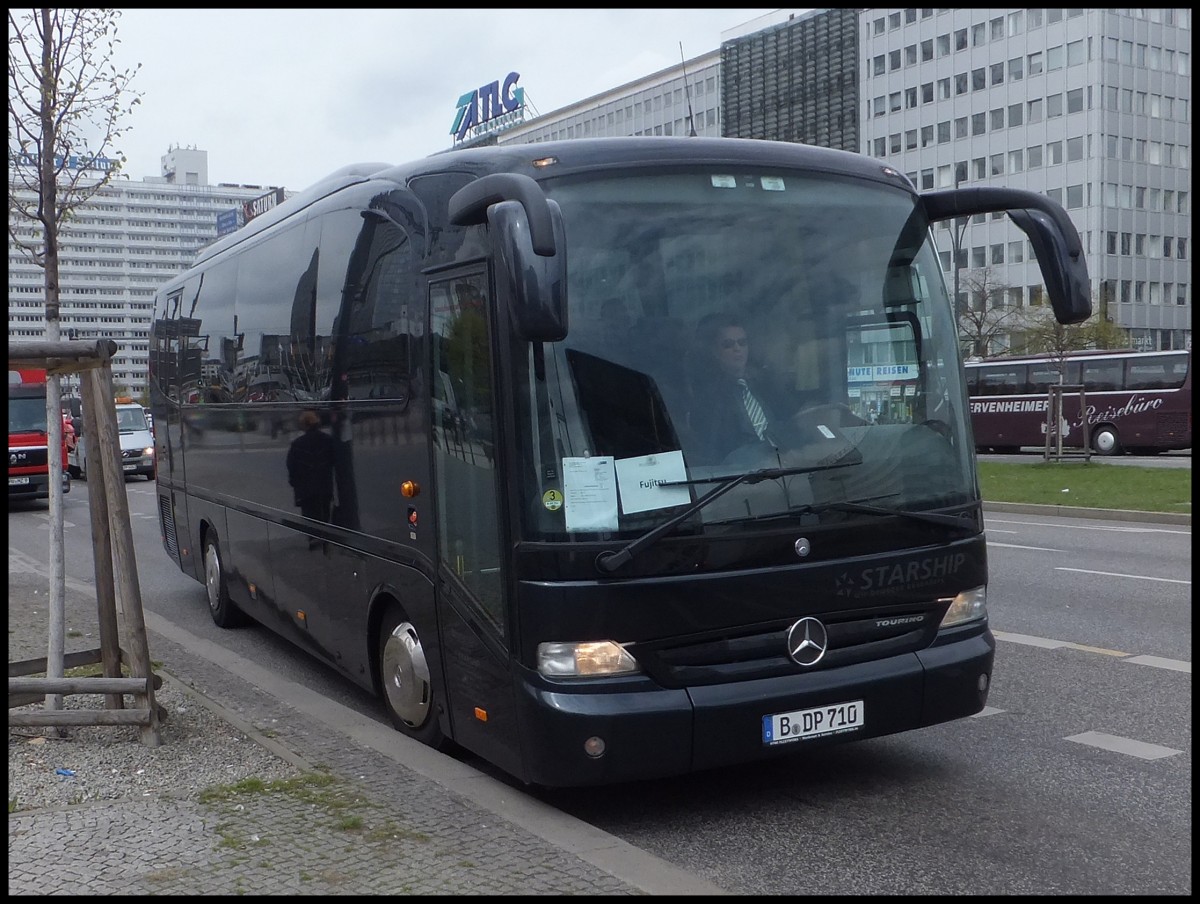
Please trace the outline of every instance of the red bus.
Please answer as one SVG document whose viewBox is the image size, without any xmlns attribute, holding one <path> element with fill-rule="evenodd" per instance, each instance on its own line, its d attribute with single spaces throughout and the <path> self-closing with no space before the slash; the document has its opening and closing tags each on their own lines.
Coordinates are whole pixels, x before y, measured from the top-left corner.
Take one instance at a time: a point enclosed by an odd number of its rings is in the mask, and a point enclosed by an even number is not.
<svg viewBox="0 0 1200 904">
<path fill-rule="evenodd" d="M 1045 446 L 1050 385 L 1061 383 L 1066 387 L 1083 386 L 1085 410 L 1081 411 L 1078 390 L 1064 390 L 1061 429 L 1064 446 L 1082 448 L 1085 435 L 1089 437 L 1092 451 L 1098 455 L 1149 454 L 1192 447 L 1191 350 L 1140 352 L 1125 350 L 1097 350 L 1069 353 L 1060 358 L 1049 354 L 992 358 L 965 362 L 976 451 L 1014 452 L 1023 446 Z"/>
</svg>

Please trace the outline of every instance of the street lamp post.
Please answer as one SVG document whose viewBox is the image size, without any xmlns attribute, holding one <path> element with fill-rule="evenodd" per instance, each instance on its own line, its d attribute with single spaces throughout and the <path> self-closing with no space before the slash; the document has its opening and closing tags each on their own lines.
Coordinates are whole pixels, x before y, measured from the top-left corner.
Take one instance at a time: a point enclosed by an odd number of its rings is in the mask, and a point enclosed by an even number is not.
<svg viewBox="0 0 1200 904">
<path fill-rule="evenodd" d="M 951 234 L 953 261 L 952 262 L 954 278 L 954 307 L 956 320 L 962 312 L 960 306 L 960 259 L 962 251 L 962 240 L 970 217 L 960 217 L 955 219 L 951 227 Z M 961 180 L 961 175 L 956 174 L 955 183 L 955 189 L 958 190 Z"/>
</svg>

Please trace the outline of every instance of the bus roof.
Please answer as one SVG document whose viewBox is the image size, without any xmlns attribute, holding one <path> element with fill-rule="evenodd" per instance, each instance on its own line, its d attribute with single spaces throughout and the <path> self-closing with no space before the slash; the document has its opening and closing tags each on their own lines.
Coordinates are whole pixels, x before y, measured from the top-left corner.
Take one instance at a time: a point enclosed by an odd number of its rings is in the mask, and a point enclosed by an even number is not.
<svg viewBox="0 0 1200 904">
<path fill-rule="evenodd" d="M 915 192 L 915 188 L 905 175 L 881 161 L 855 153 L 791 142 L 730 138 L 642 137 L 574 139 L 526 144 L 496 145 L 446 150 L 405 164 L 363 163 L 342 167 L 199 253 L 195 263 L 202 263 L 293 215 L 326 196 L 356 184 L 380 179 L 404 185 L 412 177 L 458 171 L 479 177 L 498 172 L 521 173 L 537 180 L 608 167 L 636 167 L 693 164 L 717 166 L 782 166 L 876 181 Z M 552 170 L 534 166 L 533 161 L 556 157 Z"/>
</svg>

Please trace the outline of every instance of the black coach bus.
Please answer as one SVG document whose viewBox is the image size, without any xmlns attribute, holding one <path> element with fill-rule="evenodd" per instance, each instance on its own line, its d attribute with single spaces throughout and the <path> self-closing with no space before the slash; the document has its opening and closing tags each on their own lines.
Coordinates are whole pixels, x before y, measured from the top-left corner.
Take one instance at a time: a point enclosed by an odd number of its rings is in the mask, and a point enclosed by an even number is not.
<svg viewBox="0 0 1200 904">
<path fill-rule="evenodd" d="M 1059 320 L 1077 323 L 1091 312 L 1078 234 L 1060 206 L 1035 193 L 990 187 L 918 193 L 903 173 L 860 155 L 788 143 L 727 139 L 625 138 L 453 150 L 402 166 L 363 164 L 342 169 L 214 244 L 156 295 L 150 376 L 163 544 L 185 573 L 204 583 L 213 619 L 224 627 L 256 619 L 380 696 L 397 730 L 436 747 L 459 744 L 530 784 L 567 787 L 673 775 L 927 726 L 977 713 L 986 703 L 995 653 L 986 613 L 987 561 L 969 411 L 954 317 L 929 226 L 935 220 L 1003 210 L 1030 236 Z M 889 400 L 887 418 L 864 410 L 864 394 Z"/>
</svg>

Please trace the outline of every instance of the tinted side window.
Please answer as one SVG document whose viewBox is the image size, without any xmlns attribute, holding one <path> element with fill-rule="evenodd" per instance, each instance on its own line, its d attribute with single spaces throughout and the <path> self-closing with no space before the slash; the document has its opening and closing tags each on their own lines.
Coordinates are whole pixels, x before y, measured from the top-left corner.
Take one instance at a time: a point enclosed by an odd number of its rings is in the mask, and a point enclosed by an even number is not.
<svg viewBox="0 0 1200 904">
<path fill-rule="evenodd" d="M 1126 388 L 1133 390 L 1160 389 L 1177 387 L 1182 384 L 1183 378 L 1184 359 L 1180 356 L 1145 355 L 1130 359 L 1127 363 L 1126 380 Z"/>
<path fill-rule="evenodd" d="M 980 368 L 980 378 L 979 395 L 1006 395 L 1015 394 L 1023 391 L 1026 382 L 1027 366 L 1012 364 L 995 364 Z"/>
<path fill-rule="evenodd" d="M 1082 362 L 1083 368 L 1084 384 L 1089 391 L 1110 391 L 1122 389 L 1123 383 L 1123 362 L 1120 358 L 1111 360 L 1099 360 Z"/>
</svg>

